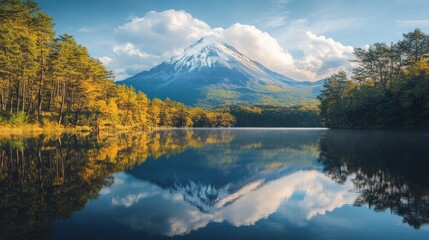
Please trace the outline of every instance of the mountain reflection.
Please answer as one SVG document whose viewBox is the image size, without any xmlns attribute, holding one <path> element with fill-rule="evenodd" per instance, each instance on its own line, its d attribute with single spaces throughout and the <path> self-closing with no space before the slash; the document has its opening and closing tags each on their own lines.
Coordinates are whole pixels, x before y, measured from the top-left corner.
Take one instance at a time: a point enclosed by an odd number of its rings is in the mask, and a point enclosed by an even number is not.
<svg viewBox="0 0 429 240">
<path fill-rule="evenodd" d="M 140 181 L 127 174 L 116 175 L 116 182 L 96 204 L 100 205 L 88 216 L 112 216 L 117 222 L 128 225 L 135 230 L 142 230 L 148 233 L 167 236 L 183 235 L 206 226 L 212 222 L 227 222 L 237 227 L 254 225 L 257 221 L 267 218 L 272 214 L 281 211 L 287 220 L 299 225 L 304 225 L 307 220 L 319 214 L 323 214 L 348 204 L 353 204 L 357 195 L 349 191 L 351 184 L 345 185 L 339 185 L 332 181 L 322 173 L 314 170 L 300 171 L 287 175 L 244 192 L 228 204 L 221 204 L 207 211 L 201 211 L 195 199 L 189 200 L 186 195 L 193 190 L 179 191 L 170 191 L 145 181 Z M 193 198 L 199 194 L 192 193 Z"/>
<path fill-rule="evenodd" d="M 141 180 L 148 181 L 169 191 L 181 192 L 186 200 L 204 212 L 209 212 L 215 209 L 231 203 L 268 182 L 299 170 L 314 169 L 321 169 L 317 163 L 318 151 L 317 141 L 320 137 L 321 131 L 296 132 L 274 131 L 258 131 L 236 130 L 228 132 L 234 137 L 232 141 L 208 145 L 198 149 L 191 150 L 179 155 L 168 157 L 162 157 L 155 161 L 148 161 L 144 164 L 133 168 L 128 173 Z M 212 129 L 212 133 L 218 132 Z"/>
<path fill-rule="evenodd" d="M 350 178 L 359 196 L 354 204 L 358 206 L 367 205 L 376 211 L 384 211 L 388 209 L 393 213 L 403 217 L 403 221 L 417 229 L 423 225 L 429 223 L 429 180 L 428 176 L 429 162 L 429 135 L 421 133 L 398 132 L 356 131 L 347 131 L 328 131 L 322 138 L 320 144 L 320 156 L 319 161 L 324 167 L 324 172 L 338 183 L 343 183 Z"/>
<path fill-rule="evenodd" d="M 416 133 L 316 130 L 295 131 L 287 130 L 166 130 L 149 133 L 126 133 L 109 136 L 75 135 L 24 137 L 11 137 L 0 139 L 0 239 L 50 238 L 54 231 L 53 223 L 60 219 L 70 219 L 87 224 L 101 221 L 126 226 L 133 231 L 143 231 L 149 234 L 168 236 L 184 235 L 213 223 L 226 222 L 236 227 L 253 225 L 274 215 L 297 226 L 305 226 L 312 219 L 348 205 L 368 206 L 376 211 L 390 210 L 403 218 L 405 222 L 416 228 L 428 223 L 429 211 L 429 180 L 426 176 L 429 163 L 428 135 Z"/>
</svg>

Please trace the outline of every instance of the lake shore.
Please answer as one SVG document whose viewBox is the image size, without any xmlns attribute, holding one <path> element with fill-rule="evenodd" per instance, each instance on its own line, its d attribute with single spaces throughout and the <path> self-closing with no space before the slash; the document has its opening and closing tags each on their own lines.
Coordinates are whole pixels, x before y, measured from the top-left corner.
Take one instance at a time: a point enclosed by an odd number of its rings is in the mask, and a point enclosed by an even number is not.
<svg viewBox="0 0 429 240">
<path fill-rule="evenodd" d="M 51 134 L 61 134 L 65 132 L 72 132 L 79 131 L 79 130 L 71 128 L 67 128 L 59 125 L 55 125 L 43 126 L 36 124 L 25 124 L 23 125 L 0 125 L 0 136 L 19 135 L 30 135 Z"/>
<path fill-rule="evenodd" d="M 0 136 L 21 135 L 52 135 L 56 134 L 60 135 L 66 133 L 94 133 L 98 132 L 103 133 L 114 133 L 134 131 L 150 131 L 157 130 L 176 129 L 178 128 L 166 127 L 158 127 L 151 129 L 144 130 L 135 127 L 118 125 L 113 128 L 100 128 L 97 132 L 97 130 L 88 126 L 84 126 L 68 127 L 62 125 L 54 124 L 45 125 L 45 126 L 38 124 L 28 124 L 16 125 L 0 124 Z"/>
</svg>

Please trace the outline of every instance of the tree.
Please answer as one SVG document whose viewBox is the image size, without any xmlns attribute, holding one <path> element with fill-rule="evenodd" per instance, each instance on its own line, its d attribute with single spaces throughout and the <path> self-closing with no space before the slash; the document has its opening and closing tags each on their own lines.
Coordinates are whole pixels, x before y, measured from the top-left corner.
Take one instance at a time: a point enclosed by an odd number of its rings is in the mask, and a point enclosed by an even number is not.
<svg viewBox="0 0 429 240">
<path fill-rule="evenodd" d="M 384 96 L 388 95 L 390 90 L 394 85 L 399 76 L 402 65 L 400 54 L 397 46 L 389 46 L 384 43 L 376 43 L 367 50 L 359 48 L 356 48 L 354 52 L 356 58 L 355 62 L 359 64 L 358 68 L 353 69 L 353 80 L 360 83 L 373 82 L 377 87 L 380 86 Z"/>
<path fill-rule="evenodd" d="M 318 98 L 321 102 L 320 109 L 320 117 L 322 122 L 327 126 L 340 126 L 344 125 L 348 126 L 350 123 L 343 101 L 345 100 L 345 92 L 349 87 L 351 83 L 347 76 L 346 71 L 341 71 L 330 76 L 325 82 L 323 86 L 324 88 Z"/>
<path fill-rule="evenodd" d="M 50 47 L 50 43 L 51 43 L 54 37 L 52 18 L 43 12 L 39 11 L 37 17 L 33 20 L 36 30 L 37 42 L 39 57 L 38 55 L 39 61 L 39 78 L 37 98 L 38 103 L 37 106 L 37 116 L 40 122 L 41 121 L 41 117 L 43 97 L 42 93 L 44 81 L 45 81 L 47 68 L 46 64 L 46 60 L 49 54 Z"/>
<path fill-rule="evenodd" d="M 423 59 L 427 59 L 429 57 L 428 52 L 429 54 L 429 36 L 427 35 L 419 29 L 415 29 L 414 31 L 403 35 L 403 40 L 398 43 L 402 56 L 404 63 L 408 66 Z"/>
</svg>

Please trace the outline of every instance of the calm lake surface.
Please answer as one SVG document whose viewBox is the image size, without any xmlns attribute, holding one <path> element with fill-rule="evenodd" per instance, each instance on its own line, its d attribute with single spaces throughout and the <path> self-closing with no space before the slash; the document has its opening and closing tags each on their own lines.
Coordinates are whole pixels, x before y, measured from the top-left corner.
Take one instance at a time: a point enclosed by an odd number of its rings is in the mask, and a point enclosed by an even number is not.
<svg viewBox="0 0 429 240">
<path fill-rule="evenodd" d="M 130 133 L 111 136 L 72 135 L 25 137 L 0 137 L 0 239 L 214 239 L 429 239 L 429 133 L 419 132 L 326 130 L 322 129 L 193 129 L 187 130 L 167 130 L 150 133 Z"/>
</svg>

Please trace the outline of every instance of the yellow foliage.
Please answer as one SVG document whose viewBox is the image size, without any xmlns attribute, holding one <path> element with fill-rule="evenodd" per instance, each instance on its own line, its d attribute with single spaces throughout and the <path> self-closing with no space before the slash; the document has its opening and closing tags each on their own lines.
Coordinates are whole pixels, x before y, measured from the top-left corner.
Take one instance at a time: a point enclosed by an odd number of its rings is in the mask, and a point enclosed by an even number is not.
<svg viewBox="0 0 429 240">
<path fill-rule="evenodd" d="M 419 76 L 429 76 L 429 63 L 427 60 L 421 59 L 410 66 L 404 70 L 404 74 L 408 76 L 414 77 Z"/>
</svg>

